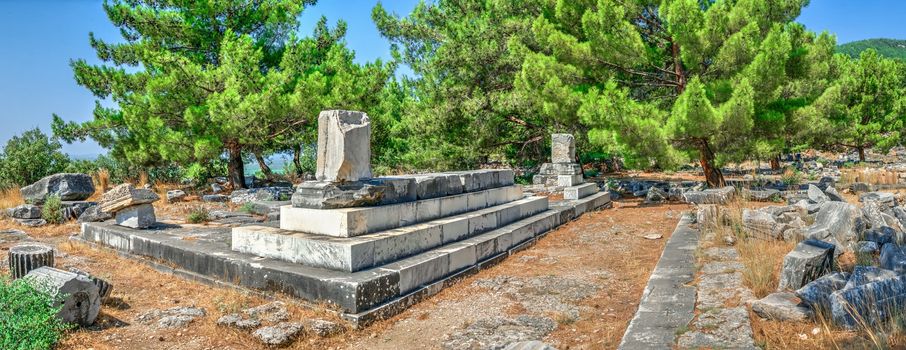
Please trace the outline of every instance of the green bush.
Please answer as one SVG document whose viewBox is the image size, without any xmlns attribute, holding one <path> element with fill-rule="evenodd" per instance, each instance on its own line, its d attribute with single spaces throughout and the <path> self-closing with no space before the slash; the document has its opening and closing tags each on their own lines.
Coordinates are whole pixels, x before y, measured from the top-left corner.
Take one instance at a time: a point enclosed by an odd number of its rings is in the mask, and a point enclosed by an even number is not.
<svg viewBox="0 0 906 350">
<path fill-rule="evenodd" d="M 46 221 L 51 224 L 62 224 L 64 220 L 62 209 L 62 202 L 60 196 L 54 195 L 49 195 L 46 199 L 42 209 L 42 218 Z"/>
<path fill-rule="evenodd" d="M 70 161 L 67 155 L 63 154 L 61 144 L 56 140 L 50 138 L 37 128 L 26 131 L 21 135 L 11 138 L 7 143 L 0 154 L 0 189 L 19 187 L 31 184 L 49 175 L 61 172 L 65 169 Z"/>
<path fill-rule="evenodd" d="M 584 175 L 586 178 L 590 178 L 597 177 L 599 174 L 600 173 L 598 169 L 589 169 L 584 171 Z"/>
<path fill-rule="evenodd" d="M 60 310 L 52 306 L 56 300 L 47 294 L 36 289 L 21 279 L 11 282 L 4 276 L 0 276 L 0 349 L 20 349 L 24 350 L 39 349 L 50 349 L 58 342 L 64 331 L 72 327 L 59 321 L 54 315 Z"/>
<path fill-rule="evenodd" d="M 242 212 L 253 214 L 254 212 L 255 206 L 253 203 L 249 202 L 245 203 L 238 209 Z"/>
<path fill-rule="evenodd" d="M 206 208 L 202 207 L 198 207 L 190 211 L 187 216 L 187 222 L 194 224 L 204 223 L 209 221 L 209 212 Z"/>
</svg>

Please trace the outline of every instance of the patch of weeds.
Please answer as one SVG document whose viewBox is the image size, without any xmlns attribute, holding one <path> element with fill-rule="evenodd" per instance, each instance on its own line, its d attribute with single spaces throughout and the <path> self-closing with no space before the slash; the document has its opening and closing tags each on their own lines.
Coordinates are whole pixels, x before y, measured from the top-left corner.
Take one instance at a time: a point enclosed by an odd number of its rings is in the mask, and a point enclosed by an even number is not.
<svg viewBox="0 0 906 350">
<path fill-rule="evenodd" d="M 679 336 L 686 333 L 690 331 L 690 327 L 687 325 L 683 325 L 676 329 L 675 334 L 677 336 Z"/>
<path fill-rule="evenodd" d="M 64 323 L 55 317 L 60 307 L 53 307 L 59 300 L 35 288 L 23 279 L 10 282 L 6 276 L 0 276 L 0 349 L 51 349 L 60 339 L 65 331 L 73 326 Z"/>
<path fill-rule="evenodd" d="M 205 223 L 210 221 L 210 217 L 209 212 L 205 207 L 198 207 L 191 210 L 188 214 L 186 219 L 188 223 L 196 224 Z"/>
<path fill-rule="evenodd" d="M 62 202 L 60 196 L 54 195 L 49 195 L 46 199 L 42 209 L 42 218 L 46 221 L 51 224 L 62 224 L 64 220 L 62 209 Z"/>
<path fill-rule="evenodd" d="M 562 326 L 569 325 L 576 322 L 576 319 L 570 316 L 569 314 L 561 312 L 562 313 L 557 313 L 555 316 L 555 320 L 558 324 Z"/>
<path fill-rule="evenodd" d="M 242 205 L 238 210 L 249 214 L 254 214 L 255 208 L 254 204 L 250 202 L 247 202 Z"/>
</svg>

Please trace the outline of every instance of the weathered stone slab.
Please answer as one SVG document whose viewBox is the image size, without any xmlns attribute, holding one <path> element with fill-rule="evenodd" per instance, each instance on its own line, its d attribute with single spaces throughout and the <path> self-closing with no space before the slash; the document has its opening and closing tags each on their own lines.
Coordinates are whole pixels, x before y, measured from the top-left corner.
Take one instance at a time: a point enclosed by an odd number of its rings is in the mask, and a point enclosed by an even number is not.
<svg viewBox="0 0 906 350">
<path fill-rule="evenodd" d="M 883 244 L 881 248 L 880 261 L 880 267 L 888 270 L 892 270 L 900 274 L 906 274 L 906 251 L 901 247 L 893 243 Z"/>
<path fill-rule="evenodd" d="M 99 222 L 108 220 L 114 217 L 109 213 L 103 212 L 98 205 L 90 207 L 83 212 L 78 218 L 78 223 L 93 222 Z"/>
<path fill-rule="evenodd" d="M 898 274 L 894 271 L 871 266 L 855 266 L 850 278 L 843 289 L 849 289 L 866 284 L 896 277 Z"/>
<path fill-rule="evenodd" d="M 56 195 L 65 201 L 78 201 L 86 199 L 94 193 L 95 189 L 91 177 L 85 174 L 65 173 L 61 173 L 48 176 L 31 185 L 21 188 L 20 191 L 22 196 L 27 203 L 34 204 L 43 204 L 49 195 Z"/>
<path fill-rule="evenodd" d="M 179 202 L 186 198 L 187 197 L 187 193 L 185 191 L 176 189 L 178 190 L 171 190 L 167 191 L 166 195 L 168 204 L 169 203 L 174 203 Z"/>
<path fill-rule="evenodd" d="M 813 315 L 812 310 L 807 306 L 802 304 L 796 294 L 788 292 L 775 292 L 762 299 L 752 302 L 751 307 L 754 312 L 760 317 L 771 320 L 784 321 L 804 321 L 810 319 Z"/>
<path fill-rule="evenodd" d="M 812 202 L 820 204 L 830 200 L 826 194 L 822 190 L 816 186 L 810 184 L 807 191 L 808 197 Z"/>
<path fill-rule="evenodd" d="M 821 311 L 830 312 L 830 303 L 829 299 L 831 294 L 836 291 L 844 288 L 847 283 L 850 276 L 848 272 L 834 272 L 823 276 L 807 284 L 796 291 L 796 295 L 806 304 L 816 311 Z"/>
<path fill-rule="evenodd" d="M 895 197 L 893 193 L 885 192 L 871 192 L 867 193 L 864 193 L 859 196 L 859 201 L 864 203 L 873 201 L 878 202 L 882 204 L 887 208 L 898 206 L 897 205 Z"/>
<path fill-rule="evenodd" d="M 576 161 L 575 152 L 575 139 L 573 135 L 569 134 L 552 134 L 551 157 L 552 163 L 571 163 Z"/>
<path fill-rule="evenodd" d="M 156 223 L 156 218 L 154 208 L 151 204 L 139 204 L 141 205 L 131 206 L 121 210 L 117 211 L 115 215 L 116 223 L 121 226 L 129 227 L 139 229 L 144 229 L 150 227 Z"/>
<path fill-rule="evenodd" d="M 796 248 L 785 256 L 781 271 L 780 279 L 778 287 L 778 291 L 791 290 L 796 290 L 825 274 L 833 269 L 833 261 L 835 248 L 833 244 L 813 239 L 809 239 L 797 244 Z"/>
<path fill-rule="evenodd" d="M 762 210 L 744 209 L 742 215 L 743 227 L 747 235 L 756 239 L 769 240 L 774 240 L 782 238 L 782 225 L 778 223 L 774 216 L 767 212 Z"/>
<path fill-rule="evenodd" d="M 520 186 L 508 186 L 469 193 L 396 204 L 366 207 L 327 209 L 315 209 L 286 206 L 281 208 L 281 228 L 286 230 L 340 237 L 352 237 L 405 226 L 502 204 L 517 200 L 524 197 Z M 468 197 L 480 196 L 484 199 L 480 201 L 468 201 Z"/>
<path fill-rule="evenodd" d="M 773 189 L 755 190 L 743 189 L 742 194 L 747 198 L 752 201 L 767 202 L 774 201 L 781 198 L 781 193 L 779 190 Z"/>
<path fill-rule="evenodd" d="M 6 213 L 8 217 L 19 219 L 37 219 L 41 218 L 42 214 L 42 208 L 38 206 L 30 204 L 24 204 L 19 206 L 7 209 Z"/>
<path fill-rule="evenodd" d="M 303 208 L 322 209 L 344 208 L 383 205 L 414 201 L 417 197 L 415 180 L 411 178 L 378 178 L 369 180 L 350 182 L 334 182 L 312 181 L 305 182 L 297 186 L 296 191 L 292 196 L 293 207 Z"/>
<path fill-rule="evenodd" d="M 588 183 L 577 186 L 570 187 L 564 188 L 564 199 L 569 200 L 577 200 L 588 196 L 598 192 L 599 190 L 597 184 L 593 183 Z"/>
<path fill-rule="evenodd" d="M 55 306 L 61 308 L 55 316 L 67 323 L 74 323 L 84 326 L 88 326 L 94 323 L 100 310 L 100 299 L 98 287 L 88 278 L 77 274 L 45 266 L 31 271 L 24 277 L 32 286 L 60 300 Z"/>
<path fill-rule="evenodd" d="M 858 286 L 848 289 L 841 290 L 833 293 L 830 299 L 831 303 L 832 319 L 836 325 L 849 329 L 855 329 L 866 326 L 873 327 L 892 318 L 902 315 L 903 305 L 906 305 L 906 276 L 900 276 Z"/>
<path fill-rule="evenodd" d="M 884 226 L 884 227 L 868 229 L 863 234 L 863 240 L 875 242 L 882 246 L 888 243 L 894 242 L 896 237 L 896 231 L 890 227 Z"/>
<path fill-rule="evenodd" d="M 318 135 L 316 177 L 319 181 L 336 182 L 350 182 L 368 179 L 372 177 L 371 166 L 371 131 L 370 118 L 363 112 L 340 110 L 327 110 L 320 113 L 318 121 Z"/>
<path fill-rule="evenodd" d="M 686 202 L 694 204 L 727 204 L 735 195 L 735 188 L 732 186 L 728 186 L 716 189 L 708 189 L 700 191 L 688 191 L 684 193 L 684 198 Z"/>
<path fill-rule="evenodd" d="M 557 186 L 562 187 L 570 187 L 578 185 L 584 182 L 582 175 L 557 175 Z"/>
<path fill-rule="evenodd" d="M 244 204 L 259 201 L 289 201 L 295 190 L 291 187 L 258 187 L 258 188 L 235 190 L 229 196 L 231 202 L 235 204 Z"/>
<path fill-rule="evenodd" d="M 539 175 L 581 175 L 583 174 L 581 166 L 576 163 L 571 162 L 567 163 L 543 163 L 539 171 Z"/>
<path fill-rule="evenodd" d="M 805 229 L 806 237 L 833 243 L 841 250 L 851 251 L 855 242 L 858 241 L 857 231 L 860 227 L 859 222 L 861 215 L 861 211 L 856 207 L 848 203 L 828 201 L 820 205 L 820 210 L 816 213 L 814 224 Z"/>
<path fill-rule="evenodd" d="M 101 210 L 108 213 L 115 213 L 128 207 L 143 204 L 149 204 L 161 199 L 158 195 L 149 189 L 136 189 L 130 184 L 122 184 L 103 194 L 99 205 Z"/>
</svg>

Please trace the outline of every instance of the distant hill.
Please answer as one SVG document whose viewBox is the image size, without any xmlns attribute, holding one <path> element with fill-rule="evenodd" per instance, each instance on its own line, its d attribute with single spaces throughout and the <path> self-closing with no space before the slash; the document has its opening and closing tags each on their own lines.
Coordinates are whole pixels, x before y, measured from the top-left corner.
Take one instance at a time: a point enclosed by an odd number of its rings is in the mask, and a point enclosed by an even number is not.
<svg viewBox="0 0 906 350">
<path fill-rule="evenodd" d="M 906 60 L 906 40 L 888 39 L 880 38 L 882 39 L 869 39 L 852 42 L 840 45 L 837 48 L 837 52 L 846 54 L 852 57 L 858 57 L 861 52 L 869 48 L 873 48 L 874 49 L 884 56 L 904 60 Z"/>
</svg>

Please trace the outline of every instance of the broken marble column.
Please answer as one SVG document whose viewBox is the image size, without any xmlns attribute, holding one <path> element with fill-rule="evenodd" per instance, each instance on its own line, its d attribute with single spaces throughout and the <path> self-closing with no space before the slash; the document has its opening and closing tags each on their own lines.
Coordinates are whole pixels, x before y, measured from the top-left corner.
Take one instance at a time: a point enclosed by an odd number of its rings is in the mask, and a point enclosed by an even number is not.
<svg viewBox="0 0 906 350">
<path fill-rule="evenodd" d="M 327 110 L 320 113 L 318 123 L 318 134 L 316 179 L 320 181 L 337 182 L 348 182 L 368 179 L 372 177 L 370 156 L 371 157 L 370 139 L 371 133 L 370 119 L 364 112 L 340 110 Z"/>
<path fill-rule="evenodd" d="M 569 134 L 552 134 L 552 148 L 551 152 L 552 156 L 551 163 L 575 163 L 575 139 L 573 135 Z"/>
<path fill-rule="evenodd" d="M 60 311 L 55 316 L 64 322 L 88 326 L 94 323 L 100 310 L 100 300 L 98 288 L 88 277 L 46 266 L 31 271 L 23 278 L 35 288 L 49 294 L 55 301 L 54 307 L 60 307 Z"/>
<path fill-rule="evenodd" d="M 46 266 L 54 267 L 54 250 L 49 246 L 38 243 L 21 243 L 10 248 L 8 254 L 8 259 L 10 267 L 10 271 L 12 279 L 17 279 L 23 277 L 31 271 Z"/>
<path fill-rule="evenodd" d="M 149 204 L 141 204 L 134 206 L 128 207 L 115 213 L 115 218 L 117 225 L 139 229 L 145 229 L 152 226 L 157 222 L 153 205 Z"/>
</svg>

